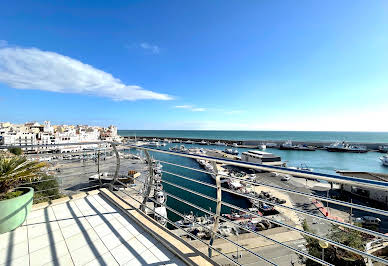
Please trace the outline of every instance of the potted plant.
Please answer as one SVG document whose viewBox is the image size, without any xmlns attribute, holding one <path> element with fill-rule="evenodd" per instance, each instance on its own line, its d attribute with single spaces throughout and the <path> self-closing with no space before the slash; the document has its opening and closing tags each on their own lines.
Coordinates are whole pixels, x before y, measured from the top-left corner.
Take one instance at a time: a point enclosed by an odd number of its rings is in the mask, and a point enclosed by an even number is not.
<svg viewBox="0 0 388 266">
<path fill-rule="evenodd" d="M 22 224 L 25 220 L 32 206 L 34 192 L 33 188 L 25 187 L 19 187 L 22 183 L 29 182 L 40 177 L 41 169 L 47 165 L 41 162 L 29 161 L 23 156 L 10 156 L 0 155 L 0 234 L 13 230 Z"/>
</svg>

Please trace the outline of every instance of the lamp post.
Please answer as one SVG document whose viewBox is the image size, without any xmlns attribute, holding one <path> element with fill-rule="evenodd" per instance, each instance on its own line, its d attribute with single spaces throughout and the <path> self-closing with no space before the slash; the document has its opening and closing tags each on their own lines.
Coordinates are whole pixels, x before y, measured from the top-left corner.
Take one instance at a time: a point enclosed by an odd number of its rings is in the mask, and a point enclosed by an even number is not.
<svg viewBox="0 0 388 266">
<path fill-rule="evenodd" d="M 319 244 L 322 249 L 322 258 L 321 258 L 324 262 L 324 250 L 329 247 L 329 244 L 327 242 L 323 241 L 319 241 Z"/>
</svg>

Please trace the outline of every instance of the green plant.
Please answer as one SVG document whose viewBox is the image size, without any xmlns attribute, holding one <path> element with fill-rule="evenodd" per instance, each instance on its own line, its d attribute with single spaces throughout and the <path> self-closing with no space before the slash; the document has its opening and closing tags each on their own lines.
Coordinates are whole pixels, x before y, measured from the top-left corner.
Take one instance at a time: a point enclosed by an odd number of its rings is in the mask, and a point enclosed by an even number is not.
<svg viewBox="0 0 388 266">
<path fill-rule="evenodd" d="M 34 199 L 34 203 L 38 203 L 59 198 L 63 196 L 64 195 L 60 193 L 57 179 L 54 177 L 46 175 L 44 175 L 38 179 L 35 183 L 30 185 L 35 190 Z"/>
<path fill-rule="evenodd" d="M 42 168 L 46 166 L 46 163 L 32 161 L 28 161 L 24 156 L 14 156 L 12 157 L 0 156 L 0 199 L 3 199 L 9 197 L 8 193 L 12 192 L 17 186 L 24 182 L 28 182 L 37 178 L 42 174 L 41 172 Z"/>
<path fill-rule="evenodd" d="M 362 257 L 358 255 L 348 251 L 330 245 L 329 247 L 324 250 L 324 260 L 334 265 L 353 266 L 359 266 L 366 265 Z M 359 250 L 364 250 L 363 242 L 365 242 L 361 233 L 355 230 L 347 229 L 342 228 L 336 225 L 333 225 L 327 238 L 334 241 Z M 320 259 L 322 255 L 322 249 L 317 239 L 308 236 L 304 236 L 307 243 L 306 246 L 309 254 Z M 310 266 L 320 265 L 320 264 L 312 260 L 300 257 L 301 263 Z M 303 228 L 305 232 L 315 233 L 315 231 L 310 228 L 306 220 L 304 220 L 303 224 Z"/>
<path fill-rule="evenodd" d="M 16 155 L 21 155 L 22 153 L 22 149 L 19 147 L 11 147 L 13 148 L 9 148 L 8 151 L 13 154 Z"/>
</svg>

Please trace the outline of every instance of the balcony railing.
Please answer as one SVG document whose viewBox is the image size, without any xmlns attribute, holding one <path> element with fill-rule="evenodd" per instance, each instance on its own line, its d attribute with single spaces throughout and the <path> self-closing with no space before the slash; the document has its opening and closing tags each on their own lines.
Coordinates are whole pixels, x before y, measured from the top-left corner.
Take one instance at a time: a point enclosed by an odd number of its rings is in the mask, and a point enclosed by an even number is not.
<svg viewBox="0 0 388 266">
<path fill-rule="evenodd" d="M 239 252 L 257 259 L 257 263 L 277 264 L 257 248 L 250 248 L 238 242 L 239 236 L 243 233 L 251 234 L 252 241 L 256 238 L 260 241 L 269 241 L 292 252 L 303 258 L 311 260 L 323 265 L 333 265 L 326 261 L 324 256 L 314 256 L 305 249 L 295 247 L 289 244 L 287 238 L 280 240 L 263 230 L 257 230 L 248 222 L 255 219 L 261 223 L 283 228 L 301 235 L 305 238 L 318 240 L 322 247 L 330 246 L 360 256 L 368 263 L 379 262 L 388 266 L 388 260 L 370 253 L 367 248 L 363 249 L 354 248 L 349 245 L 331 239 L 326 235 L 304 230 L 302 226 L 303 221 L 308 218 L 326 225 L 336 225 L 343 231 L 355 231 L 372 239 L 371 243 L 388 243 L 388 235 L 383 232 L 361 227 L 353 223 L 351 213 L 355 210 L 388 219 L 388 210 L 340 200 L 287 185 L 273 184 L 265 180 L 234 176 L 218 171 L 217 163 L 242 170 L 286 174 L 298 178 L 319 181 L 331 187 L 345 185 L 374 190 L 384 193 L 388 193 L 388 182 L 319 173 L 281 167 L 271 166 L 190 153 L 143 147 L 127 144 L 110 143 L 115 160 L 104 161 L 95 159 L 90 165 L 94 166 L 93 170 L 67 174 L 66 170 L 89 169 L 85 163 L 80 161 L 76 167 L 73 162 L 62 166 L 62 172 L 56 172 L 52 179 L 59 180 L 58 186 L 63 194 L 67 194 L 71 192 L 101 187 L 106 187 L 123 199 L 135 205 L 144 212 L 151 214 L 158 220 L 167 223 L 168 228 L 181 235 L 187 236 L 186 241 L 196 241 L 199 249 L 217 262 L 228 260 L 232 264 L 242 265 Z M 270 197 L 262 197 L 256 193 L 228 188 L 222 185 L 222 179 L 241 183 L 254 188 L 258 186 L 278 193 L 308 199 L 313 204 L 321 202 L 328 207 L 330 203 L 333 208 L 349 208 L 349 222 L 331 217 L 328 213 L 317 213 L 291 203 L 287 204 Z M 143 179 L 135 179 L 130 184 L 120 179 L 120 171 L 131 169 L 131 165 L 125 163 L 132 161 L 117 150 L 126 150 L 132 154 L 139 154 L 142 161 L 148 163 L 142 169 L 144 175 Z M 251 202 L 256 202 L 258 206 L 274 207 L 298 218 L 298 221 L 285 218 L 281 219 L 276 215 L 266 215 L 230 199 L 234 197 Z M 156 211 L 155 206 L 162 205 L 152 193 L 161 189 L 160 184 L 165 185 L 164 195 L 175 204 L 163 204 L 169 213 L 167 217 Z M 112 181 L 105 184 L 100 181 L 90 186 L 85 177 L 98 173 L 99 178 L 102 171 L 111 173 Z M 191 160 L 203 160 L 211 164 L 214 171 L 202 169 L 196 164 L 182 163 L 182 157 Z M 241 223 L 231 215 L 222 215 L 232 211 L 239 211 L 241 216 L 246 215 L 248 223 Z M 235 247 L 237 252 L 225 252 L 219 247 L 220 243 L 217 239 Z M 196 178 L 196 173 L 213 176 L 214 182 Z M 201 213 L 207 222 L 187 213 Z M 231 237 L 222 232 L 221 228 L 230 228 Z M 191 225 L 187 228 L 181 223 L 176 223 L 177 218 Z M 164 168 L 155 169 L 155 163 L 163 164 Z M 70 143 L 66 145 L 82 145 L 86 143 Z M 45 180 L 37 180 L 23 185 L 26 185 Z M 67 180 L 72 180 L 71 185 L 66 185 Z M 198 232 L 204 233 L 208 237 L 202 237 Z M 85 182 L 80 186 L 82 177 Z M 108 168 L 101 171 L 103 166 Z M 208 247 L 206 251 L 201 247 Z"/>
</svg>

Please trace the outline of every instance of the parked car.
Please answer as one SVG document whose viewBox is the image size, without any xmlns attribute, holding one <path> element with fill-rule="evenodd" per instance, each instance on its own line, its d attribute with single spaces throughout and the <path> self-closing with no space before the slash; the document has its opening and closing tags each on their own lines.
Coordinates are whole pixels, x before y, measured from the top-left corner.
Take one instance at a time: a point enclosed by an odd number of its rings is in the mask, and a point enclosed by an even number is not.
<svg viewBox="0 0 388 266">
<path fill-rule="evenodd" d="M 363 224 L 364 225 L 378 225 L 376 226 L 380 225 L 381 221 L 382 220 L 376 217 L 370 216 L 362 216 L 364 217 L 359 217 L 354 220 L 357 222 L 359 222 Z"/>
</svg>

